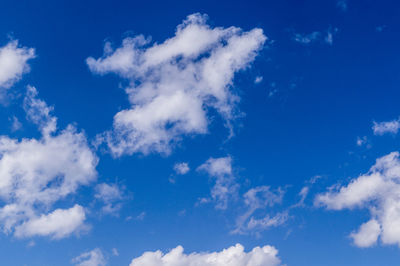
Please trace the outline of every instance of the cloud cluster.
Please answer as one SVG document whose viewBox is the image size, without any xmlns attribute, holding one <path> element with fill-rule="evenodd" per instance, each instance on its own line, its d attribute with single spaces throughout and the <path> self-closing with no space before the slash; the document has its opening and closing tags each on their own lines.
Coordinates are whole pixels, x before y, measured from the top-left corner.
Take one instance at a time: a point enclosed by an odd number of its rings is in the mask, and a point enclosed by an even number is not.
<svg viewBox="0 0 400 266">
<path fill-rule="evenodd" d="M 96 184 L 95 191 L 96 191 L 95 198 L 103 202 L 105 204 L 102 208 L 102 212 L 106 214 L 117 214 L 120 209 L 121 209 L 122 205 L 121 200 L 125 199 L 124 198 L 124 196 L 123 189 L 117 184 L 112 184 L 102 183 L 97 185 Z"/>
<path fill-rule="evenodd" d="M 362 247 L 368 247 L 377 243 L 378 239 L 384 244 L 396 244 L 400 246 L 400 161 L 398 152 L 393 152 L 376 160 L 375 165 L 365 174 L 353 179 L 349 184 L 342 186 L 338 186 L 325 193 L 317 195 L 314 203 L 319 206 L 324 206 L 329 209 L 336 210 L 360 208 L 367 208 L 371 215 L 371 219 L 360 226 L 359 230 L 349 234 L 353 240 L 355 245 Z"/>
<path fill-rule="evenodd" d="M 0 208 L 0 217 L 1 229 L 6 233 L 13 233 L 16 237 L 49 236 L 56 239 L 65 237 L 82 228 L 85 218 L 85 211 L 79 204 L 67 209 L 52 209 L 55 203 L 68 197 L 76 192 L 80 186 L 87 185 L 96 179 L 97 173 L 95 169 L 98 159 L 89 147 L 85 135 L 77 131 L 71 124 L 64 130 L 57 132 L 56 118 L 50 115 L 51 108 L 44 102 L 37 98 L 37 90 L 33 87 L 29 87 L 24 102 L 24 107 L 27 113 L 27 118 L 39 126 L 43 135 L 38 139 L 12 139 L 7 136 L 0 136 L 0 199 L 3 204 Z"/>
<path fill-rule="evenodd" d="M 203 164 L 198 167 L 197 170 L 205 172 L 216 181 L 211 190 L 211 199 L 205 198 L 201 199 L 202 204 L 211 200 L 216 203 L 216 208 L 224 210 L 228 207 L 228 200 L 232 197 L 237 193 L 238 185 L 235 180 L 232 169 L 232 158 L 229 156 L 225 157 L 217 158 L 210 158 Z"/>
<path fill-rule="evenodd" d="M 183 162 L 179 163 L 176 163 L 173 168 L 176 173 L 180 175 L 183 175 L 189 172 L 190 170 L 190 168 L 188 164 L 189 163 Z"/>
<path fill-rule="evenodd" d="M 223 250 L 219 252 L 203 253 L 199 253 L 183 254 L 184 250 L 182 246 L 179 246 L 164 254 L 160 251 L 150 252 L 146 252 L 139 257 L 132 260 L 130 266 L 208 266 L 275 266 L 280 265 L 280 259 L 277 257 L 278 251 L 272 246 L 267 245 L 263 247 L 256 247 L 246 253 L 243 246 L 237 243 L 236 245 Z"/>
<path fill-rule="evenodd" d="M 141 35 L 123 40 L 122 46 L 114 50 L 109 42 L 105 44 L 103 57 L 96 59 L 89 56 L 87 63 L 91 71 L 98 74 L 115 73 L 129 81 L 129 86 L 125 89 L 131 105 L 129 109 L 120 111 L 114 116 L 113 129 L 102 136 L 114 156 L 120 156 L 124 154 L 159 152 L 168 154 L 171 150 L 173 145 L 186 135 L 204 134 L 208 132 L 209 116 L 209 111 L 213 110 L 221 116 L 228 128 L 235 116 L 235 106 L 239 99 L 233 90 L 233 82 L 235 73 L 246 68 L 253 61 L 266 40 L 262 30 L 258 28 L 245 32 L 237 27 L 222 28 L 218 27 L 213 28 L 206 24 L 206 15 L 194 14 L 189 16 L 177 28 L 174 36 L 159 44 L 155 43 L 150 46 L 150 40 Z"/>
<path fill-rule="evenodd" d="M 35 57 L 35 51 L 33 48 L 21 47 L 18 44 L 18 40 L 13 40 L 15 41 L 11 41 L 6 45 L 0 48 L 0 94 L 2 91 L 2 89 L 6 89 L 11 87 L 14 83 L 21 79 L 22 75 L 30 70 L 29 66 L 27 62 L 31 59 Z"/>
</svg>

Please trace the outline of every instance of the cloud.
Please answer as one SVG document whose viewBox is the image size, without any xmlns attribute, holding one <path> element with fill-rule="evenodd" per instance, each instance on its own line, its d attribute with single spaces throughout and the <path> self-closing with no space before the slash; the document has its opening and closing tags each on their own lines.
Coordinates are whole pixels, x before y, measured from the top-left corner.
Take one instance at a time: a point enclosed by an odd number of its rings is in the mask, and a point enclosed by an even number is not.
<svg viewBox="0 0 400 266">
<path fill-rule="evenodd" d="M 180 163 L 176 163 L 174 166 L 174 171 L 178 174 L 183 175 L 189 172 L 190 170 L 189 165 L 188 167 L 188 163 L 184 162 Z"/>
<path fill-rule="evenodd" d="M 90 56 L 86 61 L 91 71 L 98 74 L 114 73 L 129 81 L 129 85 L 125 90 L 128 95 L 131 104 L 130 108 L 119 112 L 114 116 L 113 129 L 105 133 L 102 137 L 107 143 L 114 156 L 137 153 L 147 154 L 153 152 L 168 154 L 174 145 L 184 136 L 208 133 L 209 111 L 214 110 L 222 117 L 227 127 L 231 129 L 231 121 L 236 117 L 235 110 L 239 98 L 233 91 L 234 85 L 233 81 L 235 73 L 248 67 L 255 58 L 262 47 L 266 39 L 261 29 L 256 28 L 246 32 L 236 27 L 223 28 L 219 27 L 213 28 L 207 25 L 207 16 L 198 14 L 191 14 L 177 28 L 174 36 L 159 44 L 155 43 L 151 45 L 149 39 L 141 35 L 123 40 L 122 46 L 114 50 L 110 43 L 106 43 L 103 57 L 96 59 Z"/>
<path fill-rule="evenodd" d="M 31 219 L 16 227 L 15 232 L 16 237 L 29 237 L 37 235 L 40 236 L 51 236 L 56 239 L 64 238 L 74 232 L 77 228 L 81 227 L 85 219 L 85 212 L 82 206 L 76 204 L 75 206 L 69 209 L 55 209 L 52 213 L 48 214 L 42 214 L 40 217 Z"/>
<path fill-rule="evenodd" d="M 84 253 L 83 253 L 77 257 L 73 259 L 72 258 L 72 263 L 73 263 L 78 266 L 105 266 L 106 264 L 106 259 L 105 259 L 103 254 L 99 248 L 96 248 L 92 250 Z"/>
<path fill-rule="evenodd" d="M 280 260 L 277 256 L 278 252 L 277 249 L 272 246 L 267 245 L 263 247 L 256 247 L 246 253 L 243 246 L 239 244 L 234 245 L 236 246 L 232 246 L 219 252 L 183 254 L 184 250 L 182 246 L 179 246 L 164 254 L 160 251 L 150 252 L 146 252 L 139 257 L 132 260 L 130 266 L 199 266 L 197 265 L 206 266 L 275 266 L 280 265 Z"/>
<path fill-rule="evenodd" d="M 280 189 L 275 190 L 277 191 L 272 191 L 269 186 L 261 186 L 252 188 L 246 192 L 243 196 L 244 202 L 247 208 L 247 211 L 236 219 L 236 227 L 231 233 L 238 234 L 242 234 L 250 232 L 257 232 L 265 230 L 271 227 L 275 227 L 283 224 L 287 221 L 288 217 L 288 212 L 284 211 L 272 216 L 264 213 L 262 217 L 257 217 L 253 214 L 258 210 L 264 210 L 269 207 L 272 207 L 277 204 L 280 204 L 284 195 L 284 191 Z"/>
<path fill-rule="evenodd" d="M 122 190 L 117 184 L 112 184 L 102 183 L 97 185 L 96 184 L 95 191 L 96 191 L 95 198 L 103 202 L 105 204 L 102 208 L 103 213 L 108 214 L 117 214 L 120 209 L 122 205 L 120 201 L 124 199 L 124 194 Z"/>
<path fill-rule="evenodd" d="M 329 45 L 333 45 L 333 36 L 338 32 L 338 28 L 329 28 L 326 32 L 316 31 L 313 32 L 308 34 L 294 33 L 293 32 L 292 39 L 292 40 L 303 45 L 309 45 L 313 43 L 319 42 L 320 43 L 325 43 Z"/>
<path fill-rule="evenodd" d="M 20 80 L 23 74 L 29 72 L 30 68 L 27 62 L 31 59 L 35 57 L 35 50 L 32 48 L 20 47 L 17 40 L 13 40 L 6 45 L 0 48 L 0 92 L 5 89 L 9 88 L 15 84 L 16 82 Z"/>
<path fill-rule="evenodd" d="M 338 186 L 325 193 L 317 195 L 315 201 L 315 205 L 322 206 L 332 210 L 338 210 L 360 208 L 365 208 L 369 210 L 371 217 L 369 221 L 360 226 L 359 231 L 351 233 L 350 237 L 353 239 L 355 245 L 362 247 L 368 247 L 374 245 L 380 239 L 381 244 L 396 244 L 400 246 L 400 203 L 399 199 L 400 195 L 400 161 L 398 152 L 394 152 L 377 159 L 375 165 L 371 167 L 367 173 L 351 180 L 349 184 L 342 186 Z"/>
<path fill-rule="evenodd" d="M 361 137 L 357 137 L 356 143 L 358 147 L 359 146 L 360 147 L 368 143 L 368 138 L 365 136 Z"/>
<path fill-rule="evenodd" d="M 42 133 L 41 139 L 12 139 L 7 136 L 0 136 L 0 197 L 3 205 L 0 205 L 0 227 L 6 233 L 14 233 L 16 237 L 47 236 L 55 239 L 65 237 L 72 233 L 81 229 L 85 218 L 84 210 L 79 204 L 67 209 L 51 209 L 55 203 L 65 199 L 76 192 L 79 187 L 93 182 L 97 177 L 96 167 L 98 160 L 96 156 L 88 146 L 85 135 L 77 131 L 74 126 L 70 125 L 65 129 L 57 133 L 56 118 L 50 115 L 50 108 L 41 100 L 36 98 L 37 92 L 34 87 L 28 87 L 24 102 L 24 107 L 27 112 L 27 118 L 38 125 Z"/>
<path fill-rule="evenodd" d="M 201 199 L 201 203 L 205 203 L 211 201 L 216 202 L 216 208 L 223 210 L 227 208 L 229 199 L 237 193 L 238 185 L 235 180 L 232 169 L 232 158 L 229 156 L 225 157 L 217 158 L 210 158 L 203 164 L 198 167 L 197 170 L 205 172 L 211 177 L 215 179 L 215 183 L 211 191 L 211 199 L 205 198 Z"/>
<path fill-rule="evenodd" d="M 386 134 L 386 133 L 397 134 L 400 128 L 400 119 L 397 119 L 395 120 L 383 122 L 373 122 L 373 127 L 372 127 L 374 135 L 376 135 L 380 136 Z"/>
<path fill-rule="evenodd" d="M 337 9 L 338 7 L 341 11 L 346 12 L 348 8 L 348 4 L 346 0 L 340 0 L 338 1 L 337 2 Z"/>
<path fill-rule="evenodd" d="M 263 77 L 261 76 L 257 76 L 254 81 L 255 84 L 258 84 L 262 82 L 263 81 Z"/>
</svg>

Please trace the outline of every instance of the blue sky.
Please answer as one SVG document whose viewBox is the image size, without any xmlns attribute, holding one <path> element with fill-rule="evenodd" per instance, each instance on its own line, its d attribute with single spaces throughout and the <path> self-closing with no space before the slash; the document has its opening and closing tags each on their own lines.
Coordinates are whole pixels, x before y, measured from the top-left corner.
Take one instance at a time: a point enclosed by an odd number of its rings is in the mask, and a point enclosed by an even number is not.
<svg viewBox="0 0 400 266">
<path fill-rule="evenodd" d="M 257 266 L 288 265 L 398 265 L 400 240 L 400 166 L 398 136 L 400 125 L 398 101 L 400 94 L 399 15 L 400 5 L 395 1 L 358 1 L 354 0 L 304 1 L 145 1 L 4 1 L 0 5 L 0 174 L 0 257 L 3 265 L 122 265 L 143 266 L 214 265 Z"/>
</svg>

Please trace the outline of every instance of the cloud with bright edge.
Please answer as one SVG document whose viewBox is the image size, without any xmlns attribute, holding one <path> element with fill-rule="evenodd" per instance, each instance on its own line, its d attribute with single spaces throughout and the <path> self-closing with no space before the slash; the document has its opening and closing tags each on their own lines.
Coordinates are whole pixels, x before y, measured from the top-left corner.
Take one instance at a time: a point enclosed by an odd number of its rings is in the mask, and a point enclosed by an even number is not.
<svg viewBox="0 0 400 266">
<path fill-rule="evenodd" d="M 353 240 L 355 245 L 361 247 L 369 247 L 375 245 L 379 239 L 382 244 L 395 244 L 400 246 L 400 165 L 399 152 L 393 152 L 385 156 L 378 158 L 375 163 L 367 173 L 351 180 L 349 184 L 332 188 L 328 192 L 317 195 L 314 205 L 323 206 L 331 210 L 341 210 L 346 209 L 365 208 L 369 210 L 371 216 L 370 220 L 362 224 L 359 229 L 351 233 L 350 236 Z"/>
<path fill-rule="evenodd" d="M 0 92 L 5 89 L 7 89 L 14 85 L 16 82 L 20 80 L 23 74 L 28 72 L 31 70 L 27 62 L 35 57 L 35 50 L 32 48 L 20 47 L 17 40 L 13 40 L 6 45 L 0 48 Z"/>
<path fill-rule="evenodd" d="M 51 209 L 54 204 L 65 199 L 76 192 L 80 186 L 87 185 L 94 181 L 97 177 L 96 167 L 98 160 L 96 156 L 89 147 L 85 135 L 77 130 L 72 124 L 62 131 L 57 130 L 56 118 L 51 115 L 52 108 L 43 101 L 37 98 L 37 90 L 33 87 L 28 86 L 24 102 L 24 107 L 28 119 L 39 127 L 42 134 L 40 139 L 12 139 L 7 136 L 0 136 L 0 197 L 2 205 L 0 207 L 0 225 L 3 232 L 12 233 L 17 237 L 46 236 L 56 239 L 65 237 L 84 228 L 84 222 L 86 217 L 84 208 L 77 204 L 65 209 Z"/>
<path fill-rule="evenodd" d="M 107 261 L 106 260 L 102 252 L 99 248 L 96 248 L 90 251 L 86 252 L 85 252 L 78 256 L 73 259 L 72 258 L 72 263 L 73 263 L 78 266 L 105 266 Z"/>
<path fill-rule="evenodd" d="M 215 208 L 223 210 L 227 209 L 229 200 L 236 195 L 239 186 L 237 183 L 233 174 L 232 165 L 232 158 L 229 156 L 225 157 L 215 158 L 210 158 L 204 163 L 197 168 L 197 171 L 204 172 L 208 174 L 215 182 L 211 190 L 211 198 L 205 198 L 201 199 L 200 203 L 206 203 L 212 201 L 216 203 Z"/>
<path fill-rule="evenodd" d="M 246 253 L 243 246 L 239 244 L 234 245 L 236 246 L 232 246 L 219 252 L 199 253 L 195 253 L 185 254 L 182 246 L 177 247 L 165 254 L 159 250 L 154 252 L 145 252 L 139 257 L 132 260 L 130 266 L 274 266 L 281 265 L 280 259 L 277 256 L 278 250 L 272 246 L 267 245 L 262 247 L 256 247 Z"/>
<path fill-rule="evenodd" d="M 394 120 L 382 122 L 373 122 L 373 127 L 372 127 L 374 135 L 382 136 L 383 135 L 388 133 L 393 134 L 397 134 L 400 128 L 400 119 L 396 119 Z"/>
<path fill-rule="evenodd" d="M 175 35 L 161 43 L 150 44 L 150 39 L 141 35 L 123 39 L 121 48 L 113 49 L 110 43 L 106 43 L 103 57 L 96 59 L 90 56 L 86 61 L 91 71 L 97 74 L 115 73 L 130 82 L 125 90 L 128 95 L 131 107 L 114 115 L 113 129 L 105 133 L 99 138 L 106 141 L 113 155 L 118 156 L 125 154 L 158 152 L 166 154 L 170 153 L 173 146 L 184 136 L 208 133 L 209 111 L 213 110 L 221 116 L 226 126 L 232 131 L 232 120 L 237 116 L 235 111 L 239 98 L 234 91 L 234 76 L 238 71 L 246 69 L 255 58 L 267 39 L 260 28 L 255 28 L 249 31 L 244 31 L 237 27 L 212 27 L 207 24 L 207 16 L 196 13 L 188 16 L 176 29 Z"/>
</svg>

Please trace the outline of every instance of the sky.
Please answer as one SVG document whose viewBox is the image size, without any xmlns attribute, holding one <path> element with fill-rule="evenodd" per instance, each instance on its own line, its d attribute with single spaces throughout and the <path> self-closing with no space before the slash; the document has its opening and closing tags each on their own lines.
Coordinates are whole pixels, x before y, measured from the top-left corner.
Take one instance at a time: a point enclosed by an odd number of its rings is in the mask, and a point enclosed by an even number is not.
<svg viewBox="0 0 400 266">
<path fill-rule="evenodd" d="M 110 265 L 157 266 L 398 265 L 400 241 L 400 109 L 398 103 L 400 92 L 399 20 L 400 4 L 395 1 L 346 0 L 216 1 L 22 1 L 3 0 L 0 5 L 0 176 L 0 265 L 65 265 L 98 266 Z"/>
</svg>

